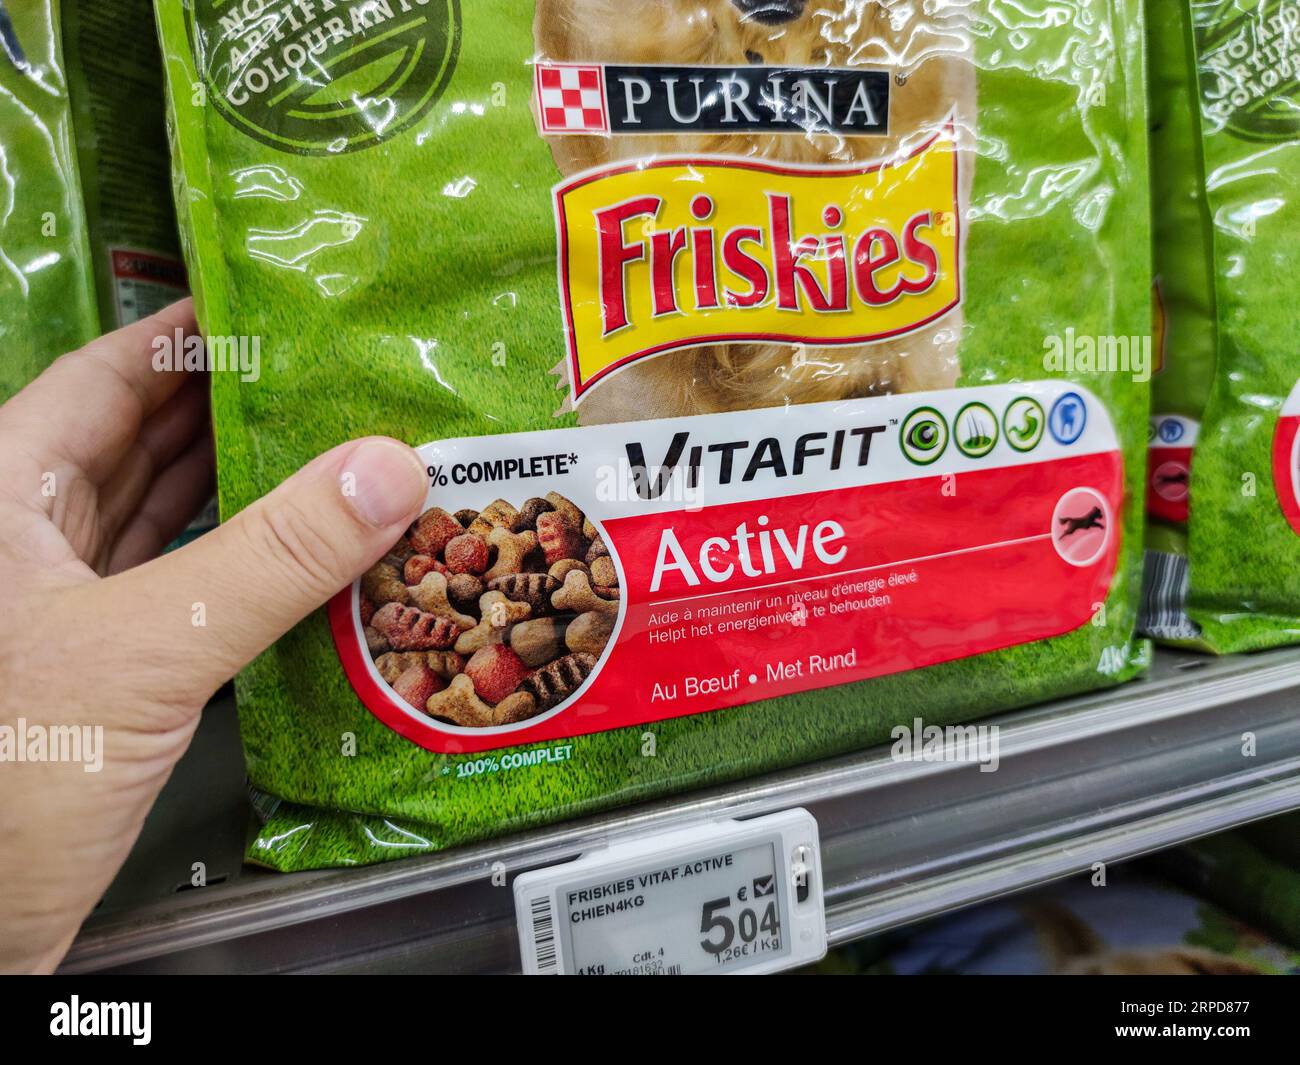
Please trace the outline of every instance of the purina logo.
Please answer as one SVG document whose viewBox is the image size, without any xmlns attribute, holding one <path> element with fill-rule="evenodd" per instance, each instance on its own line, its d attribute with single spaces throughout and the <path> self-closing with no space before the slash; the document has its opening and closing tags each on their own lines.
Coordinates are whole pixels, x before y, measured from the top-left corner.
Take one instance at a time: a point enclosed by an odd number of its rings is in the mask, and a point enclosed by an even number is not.
<svg viewBox="0 0 1300 1065">
<path fill-rule="evenodd" d="M 843 135 L 883 135 L 888 132 L 889 76 L 885 71 L 814 68 L 635 66 L 543 62 L 534 68 L 539 127 L 544 134 L 615 134 L 703 132 L 833 133 Z"/>
</svg>

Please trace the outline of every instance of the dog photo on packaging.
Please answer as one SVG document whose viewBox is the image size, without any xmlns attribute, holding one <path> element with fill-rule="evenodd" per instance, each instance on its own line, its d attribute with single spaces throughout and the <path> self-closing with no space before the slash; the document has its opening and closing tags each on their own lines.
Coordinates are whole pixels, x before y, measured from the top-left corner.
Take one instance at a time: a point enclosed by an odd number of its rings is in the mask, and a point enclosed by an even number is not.
<svg viewBox="0 0 1300 1065">
<path fill-rule="evenodd" d="M 595 62 L 642 70 L 690 68 L 692 74 L 678 75 L 667 90 L 682 129 L 670 132 L 635 132 L 547 135 L 558 170 L 566 177 L 626 160 L 680 156 L 717 157 L 835 169 L 906 158 L 938 132 L 953 130 L 960 202 L 968 202 L 975 158 L 971 145 L 976 134 L 975 78 L 967 1 L 937 6 L 796 0 L 671 0 L 638 6 L 631 19 L 617 0 L 539 0 L 534 25 L 540 61 L 573 64 Z M 626 369 L 578 408 L 584 424 L 953 387 L 958 377 L 962 316 L 957 306 L 933 323 L 915 327 L 902 336 L 865 343 L 722 343 L 679 348 Z M 823 108 L 829 83 L 819 69 L 884 71 L 890 79 L 887 132 L 830 129 Z M 812 93 L 804 107 L 785 99 L 795 114 L 790 132 L 733 132 L 717 126 L 741 124 L 757 105 L 724 78 L 727 71 L 745 65 L 790 72 L 785 79 L 798 89 L 801 75 Z M 705 130 L 689 128 L 696 114 L 721 104 L 724 120 Z M 871 183 L 858 191 L 870 212 Z M 724 76 L 709 80 L 700 73 L 712 69 Z"/>
</svg>

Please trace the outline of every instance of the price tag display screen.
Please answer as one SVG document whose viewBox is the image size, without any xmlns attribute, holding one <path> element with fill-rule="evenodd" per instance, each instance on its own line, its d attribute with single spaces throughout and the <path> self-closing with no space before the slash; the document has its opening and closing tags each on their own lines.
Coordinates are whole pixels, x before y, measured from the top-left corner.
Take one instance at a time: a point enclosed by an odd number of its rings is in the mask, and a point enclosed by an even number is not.
<svg viewBox="0 0 1300 1065">
<path fill-rule="evenodd" d="M 789 891 L 777 863 L 778 846 L 774 840 L 732 849 L 720 849 L 564 887 L 558 897 L 558 934 L 566 939 L 572 972 L 582 975 L 692 975 L 734 970 L 782 957 L 791 951 L 787 936 Z"/>
</svg>

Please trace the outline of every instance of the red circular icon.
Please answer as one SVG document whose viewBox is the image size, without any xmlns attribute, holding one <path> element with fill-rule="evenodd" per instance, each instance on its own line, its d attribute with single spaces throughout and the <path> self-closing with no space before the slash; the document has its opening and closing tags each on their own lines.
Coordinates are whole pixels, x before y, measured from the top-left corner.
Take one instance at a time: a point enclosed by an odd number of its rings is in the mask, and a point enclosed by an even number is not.
<svg viewBox="0 0 1300 1065">
<path fill-rule="evenodd" d="M 1058 501 L 1053 512 L 1051 533 L 1055 550 L 1070 565 L 1081 567 L 1092 565 L 1102 557 L 1110 541 L 1112 516 L 1105 498 L 1093 488 L 1079 487 L 1066 492 Z"/>
<path fill-rule="evenodd" d="M 1187 464 L 1180 460 L 1170 460 L 1157 465 L 1151 472 L 1151 489 L 1161 498 L 1172 503 L 1184 502 L 1188 496 L 1189 470 Z"/>
</svg>

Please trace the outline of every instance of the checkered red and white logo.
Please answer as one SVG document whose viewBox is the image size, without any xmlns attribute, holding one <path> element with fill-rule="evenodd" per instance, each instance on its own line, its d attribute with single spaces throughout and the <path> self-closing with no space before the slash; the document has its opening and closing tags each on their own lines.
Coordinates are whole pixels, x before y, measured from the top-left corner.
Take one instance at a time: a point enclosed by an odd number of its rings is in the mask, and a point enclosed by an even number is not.
<svg viewBox="0 0 1300 1065">
<path fill-rule="evenodd" d="M 608 133 L 610 129 L 604 86 L 604 74 L 601 66 L 546 63 L 535 67 L 536 93 L 541 130 L 545 133 Z"/>
</svg>

